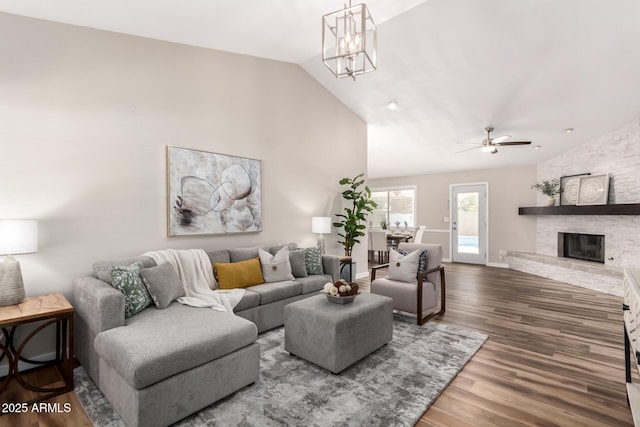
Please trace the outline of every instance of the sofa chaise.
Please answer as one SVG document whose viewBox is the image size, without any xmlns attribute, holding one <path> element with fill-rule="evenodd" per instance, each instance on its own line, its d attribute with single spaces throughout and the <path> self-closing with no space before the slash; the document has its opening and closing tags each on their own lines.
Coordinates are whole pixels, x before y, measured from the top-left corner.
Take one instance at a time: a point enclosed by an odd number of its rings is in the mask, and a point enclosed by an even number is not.
<svg viewBox="0 0 640 427">
<path fill-rule="evenodd" d="M 99 261 L 94 265 L 95 276 L 77 278 L 73 284 L 73 299 L 75 310 L 75 344 L 76 356 L 88 374 L 103 392 L 128 426 L 162 426 L 171 424 L 256 381 L 259 377 L 260 348 L 256 341 L 258 333 L 283 325 L 284 321 L 284 307 L 288 304 L 317 294 L 328 280 L 334 282 L 339 279 L 339 257 L 321 254 L 322 274 L 299 274 L 292 280 L 260 284 L 248 287 L 243 297 L 234 309 L 234 314 L 206 308 L 194 308 L 174 301 L 162 310 L 152 305 L 129 318 L 125 318 L 125 295 L 110 284 L 112 268 L 140 262 L 146 268 L 155 267 L 157 262 L 146 256 Z M 206 252 L 212 263 L 235 263 L 257 258 L 259 247 L 223 249 Z M 274 255 L 282 246 L 261 248 Z M 296 249 L 296 244 L 288 244 L 290 250 Z"/>
</svg>

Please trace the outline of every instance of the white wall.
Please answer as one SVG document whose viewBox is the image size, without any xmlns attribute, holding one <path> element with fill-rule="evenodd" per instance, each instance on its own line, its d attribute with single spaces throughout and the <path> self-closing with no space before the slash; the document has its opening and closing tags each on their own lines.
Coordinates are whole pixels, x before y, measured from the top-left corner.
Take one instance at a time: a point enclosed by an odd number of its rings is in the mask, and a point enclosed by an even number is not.
<svg viewBox="0 0 640 427">
<path fill-rule="evenodd" d="M 534 205 L 536 196 L 534 191 L 530 189 L 536 178 L 536 166 L 490 169 L 437 174 L 401 177 L 372 180 L 368 184 L 373 188 L 415 185 L 417 189 L 417 212 L 416 225 L 425 225 L 427 229 L 445 231 L 424 234 L 423 242 L 442 244 L 446 258 L 450 250 L 449 237 L 449 223 L 442 222 L 440 218 L 450 216 L 449 191 L 450 184 L 459 184 L 481 182 L 489 182 L 489 251 L 488 262 L 498 264 L 503 263 L 499 255 L 499 249 L 529 252 L 535 250 L 535 220 L 530 217 L 518 215 L 518 207 Z"/>
<path fill-rule="evenodd" d="M 0 13 L 0 201 L 0 218 L 32 218 L 40 220 L 40 245 L 38 254 L 20 256 L 28 296 L 59 291 L 70 297 L 72 279 L 91 272 L 91 265 L 96 259 L 140 254 L 148 250 L 167 248 L 218 248 L 294 242 L 304 245 L 314 245 L 317 237 L 311 233 L 311 216 L 329 216 L 340 209 L 338 179 L 366 171 L 366 125 L 297 65 L 38 20 Z M 255 234 L 180 238 L 166 238 L 166 202 L 165 145 L 171 145 L 263 160 L 263 232 Z M 327 251 L 342 255 L 335 234 L 327 237 Z M 366 270 L 366 249 L 355 254 Z"/>
</svg>

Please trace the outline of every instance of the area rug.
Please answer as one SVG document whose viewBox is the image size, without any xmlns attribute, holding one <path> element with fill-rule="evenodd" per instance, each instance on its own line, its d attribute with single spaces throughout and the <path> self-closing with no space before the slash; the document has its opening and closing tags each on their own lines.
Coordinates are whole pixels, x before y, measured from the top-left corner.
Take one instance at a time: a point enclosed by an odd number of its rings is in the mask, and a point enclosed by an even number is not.
<svg viewBox="0 0 640 427">
<path fill-rule="evenodd" d="M 483 344 L 487 336 L 475 331 L 431 321 L 421 327 L 395 318 L 392 341 L 383 347 L 337 375 L 304 360 L 290 355 L 284 349 L 284 329 L 280 328 L 261 334 L 258 339 L 261 346 L 261 375 L 257 382 L 175 424 L 181 426 L 413 426 L 421 416 Z M 75 391 L 88 416 L 96 427 L 120 427 L 124 425 L 108 401 L 80 366 L 74 371 Z"/>
</svg>

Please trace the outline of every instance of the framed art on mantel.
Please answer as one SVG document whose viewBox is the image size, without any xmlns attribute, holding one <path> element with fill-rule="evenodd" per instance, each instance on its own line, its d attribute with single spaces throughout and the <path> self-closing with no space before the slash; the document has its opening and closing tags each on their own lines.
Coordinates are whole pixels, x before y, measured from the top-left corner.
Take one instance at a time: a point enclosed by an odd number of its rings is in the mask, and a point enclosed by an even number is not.
<svg viewBox="0 0 640 427">
<path fill-rule="evenodd" d="M 171 146 L 167 146 L 167 202 L 168 236 L 182 236 L 261 232 L 261 161 L 252 159 Z"/>
<path fill-rule="evenodd" d="M 585 205 L 606 205 L 608 200 L 609 180 L 609 174 L 600 174 L 602 175 L 584 176 L 580 177 L 579 193 L 577 206 Z"/>
<path fill-rule="evenodd" d="M 591 174 L 589 173 L 584 174 L 580 174 L 560 177 L 561 186 L 560 201 L 560 206 L 576 205 L 578 201 L 580 178 L 582 176 L 587 176 Z"/>
</svg>

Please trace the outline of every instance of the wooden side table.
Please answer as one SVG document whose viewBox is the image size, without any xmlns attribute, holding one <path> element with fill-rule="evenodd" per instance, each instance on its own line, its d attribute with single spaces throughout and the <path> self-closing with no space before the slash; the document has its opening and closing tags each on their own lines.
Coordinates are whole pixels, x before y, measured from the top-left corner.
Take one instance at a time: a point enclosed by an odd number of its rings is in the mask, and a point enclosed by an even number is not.
<svg viewBox="0 0 640 427">
<path fill-rule="evenodd" d="M 46 393 L 26 403 L 29 404 L 42 401 L 73 390 L 73 337 L 74 329 L 73 308 L 61 292 L 37 297 L 28 297 L 21 303 L 16 305 L 0 307 L 0 326 L 5 338 L 4 345 L 0 343 L 1 361 L 6 357 L 8 361 L 8 373 L 0 387 L 0 395 L 4 392 L 12 378 L 16 379 L 23 388 L 40 393 Z M 56 328 L 56 354 L 53 360 L 43 362 L 30 360 L 21 354 L 29 341 L 42 330 L 53 323 Z M 18 370 L 19 361 L 41 365 L 43 367 L 56 366 L 65 385 L 54 387 L 40 387 L 27 383 Z M 16 327 L 33 322 L 43 322 L 17 345 L 17 349 L 14 342 Z"/>
</svg>

